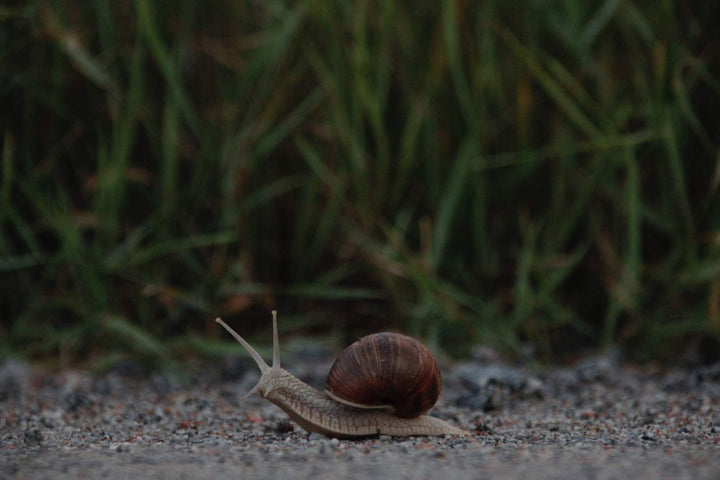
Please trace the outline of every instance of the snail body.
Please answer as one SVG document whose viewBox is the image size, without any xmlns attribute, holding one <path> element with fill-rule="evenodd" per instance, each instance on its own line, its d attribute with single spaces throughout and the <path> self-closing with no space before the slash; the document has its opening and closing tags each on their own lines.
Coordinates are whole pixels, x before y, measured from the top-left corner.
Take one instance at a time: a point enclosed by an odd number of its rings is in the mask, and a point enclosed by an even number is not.
<svg viewBox="0 0 720 480">
<path fill-rule="evenodd" d="M 438 418 L 422 414 L 435 404 L 440 392 L 440 372 L 430 352 L 417 341 L 404 335 L 383 333 L 365 337 L 346 349 L 331 368 L 325 392 L 318 391 L 295 377 L 281 367 L 280 362 L 276 311 L 273 311 L 273 362 L 271 368 L 245 340 L 220 319 L 216 319 L 248 352 L 258 365 L 262 375 L 257 384 L 245 397 L 255 393 L 278 406 L 308 433 L 316 432 L 330 437 L 353 438 L 381 435 L 412 436 L 469 435 L 465 431 Z M 358 383 L 347 385 L 342 382 L 351 382 L 354 377 Z M 430 366 L 425 371 L 422 365 Z"/>
</svg>

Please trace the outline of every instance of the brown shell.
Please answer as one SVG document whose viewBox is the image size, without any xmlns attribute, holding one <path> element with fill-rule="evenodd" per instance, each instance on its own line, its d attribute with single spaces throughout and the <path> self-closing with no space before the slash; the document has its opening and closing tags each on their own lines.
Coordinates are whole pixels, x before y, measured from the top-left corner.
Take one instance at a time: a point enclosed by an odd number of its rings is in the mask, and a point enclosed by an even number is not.
<svg viewBox="0 0 720 480">
<path fill-rule="evenodd" d="M 418 341 L 405 335 L 394 333 L 377 333 L 362 338 L 351 345 L 337 358 L 328 375 L 326 390 L 330 395 L 341 401 L 368 407 L 386 405 L 394 407 L 395 415 L 407 418 L 416 417 L 431 409 L 438 400 L 441 389 L 441 374 L 436 362 L 430 351 Z"/>
</svg>

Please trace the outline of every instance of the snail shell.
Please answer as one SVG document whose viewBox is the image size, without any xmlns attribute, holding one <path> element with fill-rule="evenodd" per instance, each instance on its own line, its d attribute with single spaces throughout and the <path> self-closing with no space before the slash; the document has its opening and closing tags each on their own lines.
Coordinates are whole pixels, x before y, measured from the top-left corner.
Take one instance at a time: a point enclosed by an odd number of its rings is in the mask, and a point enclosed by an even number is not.
<svg viewBox="0 0 720 480">
<path fill-rule="evenodd" d="M 337 358 L 328 375 L 326 386 L 326 393 L 335 400 L 353 406 L 363 408 L 392 408 L 396 416 L 407 418 L 418 417 L 433 407 L 439 398 L 441 387 L 441 373 L 431 352 L 417 340 L 402 334 L 385 332 L 370 335 L 362 338 L 351 345 Z"/>
</svg>

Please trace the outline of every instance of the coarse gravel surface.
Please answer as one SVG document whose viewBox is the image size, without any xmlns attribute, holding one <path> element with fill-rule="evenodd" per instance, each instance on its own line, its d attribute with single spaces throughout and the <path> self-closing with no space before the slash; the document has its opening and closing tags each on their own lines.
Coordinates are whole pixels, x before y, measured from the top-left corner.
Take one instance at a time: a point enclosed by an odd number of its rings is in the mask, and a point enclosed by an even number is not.
<svg viewBox="0 0 720 480">
<path fill-rule="evenodd" d="M 213 368 L 189 368 L 182 376 L 142 372 L 131 364 L 97 376 L 73 369 L 52 374 L 13 360 L 0 364 L 0 479 L 66 479 L 89 478 L 126 479 L 220 479 L 333 478 L 454 479 L 564 478 L 623 479 L 720 479 L 720 364 L 690 368 L 664 369 L 623 365 L 611 355 L 584 360 L 574 366 L 533 371 L 481 358 L 471 362 L 444 367 L 444 390 L 440 401 L 432 413 L 474 433 L 470 438 L 377 438 L 355 441 L 331 439 L 303 431 L 275 406 L 255 396 L 241 400 L 259 378 L 255 368 L 245 359 L 229 360 Z M 290 371 L 316 387 L 322 387 L 330 361 L 300 351 L 292 360 Z"/>
</svg>

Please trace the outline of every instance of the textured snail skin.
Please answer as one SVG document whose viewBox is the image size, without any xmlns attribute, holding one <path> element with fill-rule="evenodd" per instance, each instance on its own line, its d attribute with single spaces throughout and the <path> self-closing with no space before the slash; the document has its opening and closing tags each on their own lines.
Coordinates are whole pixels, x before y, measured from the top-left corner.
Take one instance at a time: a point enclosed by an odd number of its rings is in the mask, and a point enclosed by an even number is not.
<svg viewBox="0 0 720 480">
<path fill-rule="evenodd" d="M 257 391 L 259 395 L 277 405 L 284 411 L 307 432 L 317 432 L 327 436 L 340 438 L 365 437 L 377 435 L 408 436 L 426 435 L 430 436 L 455 435 L 466 435 L 466 432 L 436 417 L 422 416 L 410 419 L 397 417 L 385 410 L 364 409 L 349 406 L 335 401 L 323 393 L 311 387 L 284 370 L 272 368 L 261 377 Z"/>
<path fill-rule="evenodd" d="M 414 418 L 403 418 L 395 416 L 387 410 L 359 408 L 339 403 L 328 396 L 304 383 L 280 367 L 276 315 L 273 311 L 273 367 L 268 366 L 250 345 L 220 319 L 215 319 L 242 344 L 257 363 L 262 373 L 257 385 L 249 392 L 248 396 L 256 392 L 263 398 L 275 404 L 284 411 L 308 433 L 315 432 L 331 437 L 344 438 L 359 438 L 379 435 L 402 436 L 422 436 L 469 435 L 469 433 L 438 418 L 425 415 Z"/>
</svg>

